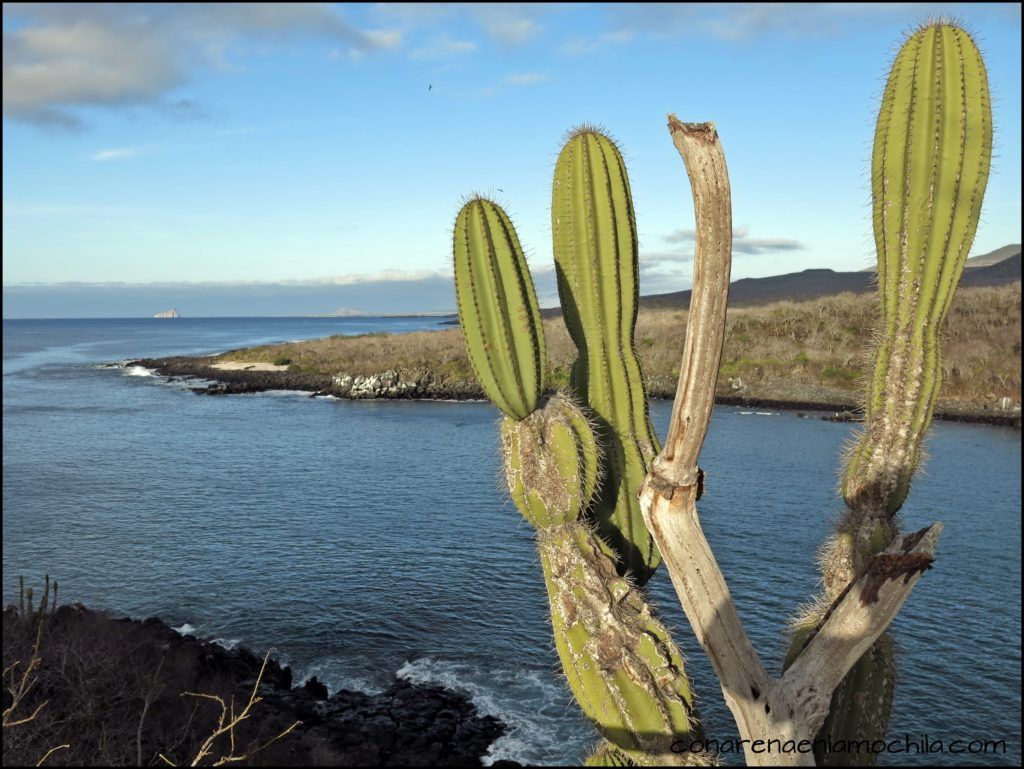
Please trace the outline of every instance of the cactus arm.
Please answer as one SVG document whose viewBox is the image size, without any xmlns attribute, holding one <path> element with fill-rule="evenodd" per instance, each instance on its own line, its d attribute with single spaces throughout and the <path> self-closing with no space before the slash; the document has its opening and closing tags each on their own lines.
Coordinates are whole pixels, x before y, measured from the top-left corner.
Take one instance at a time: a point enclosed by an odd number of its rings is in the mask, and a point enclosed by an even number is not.
<svg viewBox="0 0 1024 769">
<path fill-rule="evenodd" d="M 681 763 L 686 754 L 672 754 L 672 744 L 689 739 L 698 739 L 689 682 L 684 673 L 682 658 L 663 625 L 652 613 L 637 591 L 615 572 L 615 562 L 586 523 L 576 523 L 566 527 L 545 530 L 538 533 L 541 561 L 552 609 L 552 622 L 556 646 L 570 686 L 585 714 L 614 746 L 636 763 L 662 765 Z"/>
<path fill-rule="evenodd" d="M 663 625 L 631 583 L 616 573 L 614 554 L 596 534 L 583 514 L 596 484 L 590 474 L 596 471 L 596 438 L 580 410 L 561 393 L 522 421 L 506 417 L 502 421 L 502 451 L 510 495 L 523 515 L 536 528 L 541 565 L 548 593 L 555 644 L 571 689 L 583 711 L 617 750 L 637 764 L 667 765 L 695 759 L 690 753 L 673 753 L 672 744 L 698 738 L 691 691 L 680 654 Z"/>
<path fill-rule="evenodd" d="M 873 221 L 878 255 L 881 332 L 866 400 L 865 431 L 852 453 L 843 478 L 843 494 L 850 508 L 868 514 L 892 515 L 901 507 L 920 458 L 921 440 L 929 427 L 940 384 L 941 362 L 938 334 L 962 272 L 977 226 L 991 160 L 992 132 L 991 107 L 984 64 L 976 46 L 964 30 L 946 22 L 924 26 L 908 39 L 897 56 L 888 79 L 877 124 L 872 162 Z"/>
<path fill-rule="evenodd" d="M 506 414 L 521 420 L 534 410 L 544 390 L 545 366 L 545 344 L 538 306 L 530 275 L 514 228 L 505 212 L 492 202 L 481 198 L 474 198 L 466 203 L 457 216 L 453 239 L 456 290 L 460 322 L 473 368 L 488 397 Z"/>
<path fill-rule="evenodd" d="M 808 724 L 814 734 L 820 726 L 828 712 L 829 698 L 856 663 L 872 646 L 892 621 L 922 574 L 929 569 L 934 561 L 936 547 L 943 528 L 940 522 L 919 531 L 896 539 L 884 551 L 868 560 L 865 566 L 828 609 L 817 629 L 804 641 L 804 645 L 782 677 L 782 684 L 796 690 L 815 688 L 819 716 L 817 722 Z"/>
<path fill-rule="evenodd" d="M 639 584 L 644 584 L 661 560 L 640 515 L 636 495 L 650 460 L 660 448 L 648 415 L 643 375 L 633 338 L 638 302 L 638 269 L 636 223 L 625 165 L 615 143 L 597 130 L 585 127 L 571 134 L 556 162 L 552 193 L 552 231 L 559 292 L 566 324 L 578 352 L 570 383 L 597 420 L 607 471 L 592 514 L 602 535 L 620 555 L 620 572 L 630 572 Z"/>
</svg>

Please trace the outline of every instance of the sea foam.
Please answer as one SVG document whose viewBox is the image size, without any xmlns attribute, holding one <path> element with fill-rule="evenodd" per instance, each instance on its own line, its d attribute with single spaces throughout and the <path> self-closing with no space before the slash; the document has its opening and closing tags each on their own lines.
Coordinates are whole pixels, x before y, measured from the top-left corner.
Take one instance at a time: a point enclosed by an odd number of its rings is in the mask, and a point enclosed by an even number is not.
<svg viewBox="0 0 1024 769">
<path fill-rule="evenodd" d="M 566 702 L 566 692 L 556 679 L 545 671 L 530 671 L 508 668 L 489 668 L 485 673 L 469 664 L 426 657 L 403 664 L 395 674 L 417 684 L 434 684 L 466 694 L 481 714 L 495 716 L 507 726 L 508 732 L 493 743 L 487 756 L 482 758 L 485 765 L 504 759 L 528 765 L 558 763 L 564 760 L 566 749 L 564 734 L 559 734 L 556 721 L 546 716 L 544 711 L 552 708 L 552 703 Z"/>
</svg>

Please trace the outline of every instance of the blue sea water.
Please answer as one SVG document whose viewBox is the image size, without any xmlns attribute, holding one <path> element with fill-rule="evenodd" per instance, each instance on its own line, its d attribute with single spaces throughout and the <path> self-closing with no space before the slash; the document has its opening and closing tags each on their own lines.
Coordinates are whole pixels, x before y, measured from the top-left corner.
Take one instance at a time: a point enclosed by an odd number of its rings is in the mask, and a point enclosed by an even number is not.
<svg viewBox="0 0 1024 769">
<path fill-rule="evenodd" d="M 316 674 L 331 687 L 381 689 L 396 673 L 414 680 L 439 682 L 468 691 L 481 709 L 505 719 L 512 731 L 493 746 L 492 757 L 547 764 L 577 763 L 594 738 L 559 678 L 532 532 L 500 491 L 495 410 L 487 403 L 341 401 L 285 392 L 225 397 L 201 397 L 138 368 L 103 368 L 103 364 L 137 357 L 218 351 L 257 343 L 372 331 L 400 332 L 440 327 L 438 318 L 235 319 L 3 321 L 3 599 L 16 597 L 18 574 L 38 582 L 45 571 L 61 581 L 61 598 L 138 617 L 157 615 L 184 631 L 261 651 L 271 648 L 303 678 Z M 975 425 L 937 423 L 927 444 L 929 458 L 902 513 L 906 531 L 940 520 L 946 524 L 935 567 L 923 577 L 894 625 L 899 674 L 889 737 L 915 741 L 1006 740 L 1006 754 L 895 754 L 881 757 L 884 764 L 1019 764 L 1021 756 L 1021 432 Z M 817 588 L 814 554 L 842 509 L 835 492 L 839 459 L 852 427 L 774 412 L 718 407 L 701 458 L 709 477 L 700 516 L 753 641 L 772 673 L 779 670 L 787 619 Z M 707 731 L 722 740 L 736 733 L 707 660 L 693 638 L 663 568 L 652 583 L 651 593 L 685 651 Z M 671 404 L 655 401 L 651 416 L 664 435 Z"/>
</svg>

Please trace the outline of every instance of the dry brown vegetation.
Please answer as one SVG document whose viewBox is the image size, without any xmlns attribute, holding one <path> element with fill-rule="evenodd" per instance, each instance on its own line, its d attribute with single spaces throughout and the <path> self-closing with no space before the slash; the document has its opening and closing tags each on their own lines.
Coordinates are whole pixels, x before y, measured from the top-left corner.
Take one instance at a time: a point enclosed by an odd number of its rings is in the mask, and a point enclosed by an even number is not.
<svg viewBox="0 0 1024 769">
<path fill-rule="evenodd" d="M 856 403 L 871 348 L 877 310 L 875 295 L 844 294 L 803 302 L 779 302 L 760 307 L 730 309 L 718 394 L 740 394 L 751 397 Z M 948 405 L 971 409 L 989 408 L 1004 396 L 1019 404 L 1021 388 L 1021 285 L 959 289 L 944 329 L 942 400 Z M 440 376 L 455 379 L 473 379 L 459 328 L 395 335 L 332 336 L 324 339 L 251 348 L 218 356 L 221 360 L 271 361 L 290 358 L 294 370 L 334 374 L 369 375 L 392 369 L 429 370 Z M 635 333 L 636 345 L 655 395 L 668 397 L 673 392 L 683 346 L 687 311 L 652 310 L 640 312 Z M 545 320 L 551 386 L 565 384 L 576 351 L 560 318 Z"/>
</svg>

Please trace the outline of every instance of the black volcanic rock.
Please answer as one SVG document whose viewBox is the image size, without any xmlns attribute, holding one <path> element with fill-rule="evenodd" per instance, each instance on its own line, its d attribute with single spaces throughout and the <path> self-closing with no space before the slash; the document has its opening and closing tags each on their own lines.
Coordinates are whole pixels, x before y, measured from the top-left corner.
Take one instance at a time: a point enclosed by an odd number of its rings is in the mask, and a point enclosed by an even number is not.
<svg viewBox="0 0 1024 769">
<path fill-rule="evenodd" d="M 70 744 L 47 760 L 47 765 L 129 765 L 162 763 L 161 753 L 178 765 L 189 764 L 216 726 L 221 710 L 216 700 L 185 693 L 199 693 L 219 697 L 239 712 L 250 698 L 264 660 L 244 648 L 228 649 L 178 633 L 159 620 L 116 619 L 76 604 L 61 607 L 43 622 L 37 682 L 17 711 L 26 715 L 46 701 L 36 718 L 21 726 L 4 729 L 4 765 L 34 765 L 51 746 Z M 257 746 L 271 743 L 240 763 L 267 766 L 479 766 L 491 745 L 506 729 L 495 717 L 479 715 L 465 695 L 439 687 L 418 685 L 397 678 L 386 691 L 376 694 L 342 690 L 330 695 L 316 678 L 292 689 L 292 671 L 269 659 L 259 685 L 259 700 L 235 733 L 235 755 L 245 755 Z M 3 612 L 3 665 L 30 660 L 36 626 L 10 607 Z M 213 743 L 213 751 L 204 763 L 228 755 L 232 747 L 226 734 Z M 280 740 L 272 740 L 297 722 L 301 722 Z"/>
</svg>

